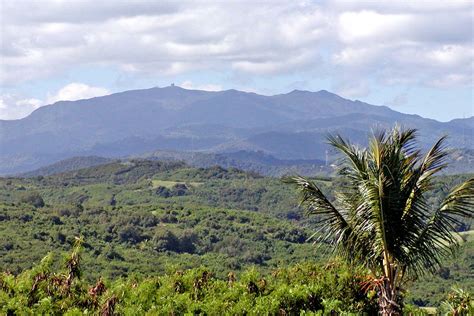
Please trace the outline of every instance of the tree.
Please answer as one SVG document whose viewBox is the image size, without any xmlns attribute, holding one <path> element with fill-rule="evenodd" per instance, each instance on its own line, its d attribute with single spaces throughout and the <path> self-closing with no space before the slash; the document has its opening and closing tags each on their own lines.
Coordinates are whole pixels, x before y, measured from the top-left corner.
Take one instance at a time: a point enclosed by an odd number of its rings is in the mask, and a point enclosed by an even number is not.
<svg viewBox="0 0 474 316">
<path fill-rule="evenodd" d="M 45 206 L 44 200 L 38 192 L 27 192 L 21 197 L 20 202 L 32 205 L 33 206 L 36 208 L 41 208 Z"/>
<path fill-rule="evenodd" d="M 360 148 L 345 140 L 340 135 L 332 135 L 328 137 L 329 144 L 341 152 L 342 156 L 339 174 L 344 180 L 342 185 L 338 188 L 334 202 L 330 201 L 322 192 L 316 183 L 306 178 L 298 176 L 287 178 L 286 182 L 296 184 L 301 196 L 301 204 L 309 214 L 318 214 L 320 218 L 319 225 L 321 237 L 333 243 L 336 254 L 353 263 L 364 264 L 370 272 L 370 278 L 366 284 L 366 289 L 378 292 L 380 312 L 384 315 L 397 315 L 401 313 L 403 300 L 401 288 L 406 280 L 416 278 L 427 273 L 435 273 L 439 268 L 443 258 L 453 255 L 459 239 L 454 228 L 465 217 L 472 218 L 474 211 L 474 177 L 452 189 L 441 204 L 434 207 L 428 204 L 425 197 L 427 192 L 433 189 L 433 177 L 446 167 L 448 152 L 444 145 L 445 137 L 439 139 L 431 149 L 423 156 L 416 145 L 416 130 L 412 129 L 402 130 L 396 126 L 393 130 L 377 132 L 370 138 L 368 148 Z"/>
</svg>

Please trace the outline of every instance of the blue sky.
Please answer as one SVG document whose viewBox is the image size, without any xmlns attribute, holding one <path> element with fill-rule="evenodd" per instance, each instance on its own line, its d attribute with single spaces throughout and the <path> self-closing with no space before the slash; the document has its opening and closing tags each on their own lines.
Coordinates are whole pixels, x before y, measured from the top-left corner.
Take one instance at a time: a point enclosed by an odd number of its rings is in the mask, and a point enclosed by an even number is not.
<svg viewBox="0 0 474 316">
<path fill-rule="evenodd" d="M 288 92 L 294 89 L 317 91 L 323 89 L 337 93 L 344 97 L 379 105 L 387 105 L 398 111 L 417 114 L 443 121 L 474 115 L 473 94 L 473 5 L 471 1 L 300 1 L 238 2 L 182 1 L 178 2 L 73 0 L 13 1 L 1 0 L 0 90 L 0 119 L 17 119 L 25 116 L 38 107 L 60 100 L 76 100 L 125 90 L 175 84 L 186 88 L 212 90 L 237 89 L 269 95 Z"/>
</svg>

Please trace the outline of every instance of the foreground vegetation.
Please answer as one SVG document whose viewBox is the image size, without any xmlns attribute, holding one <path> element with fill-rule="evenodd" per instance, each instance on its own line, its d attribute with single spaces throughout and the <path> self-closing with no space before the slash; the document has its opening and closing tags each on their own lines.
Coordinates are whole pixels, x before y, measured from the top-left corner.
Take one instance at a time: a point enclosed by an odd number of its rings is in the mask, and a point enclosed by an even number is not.
<svg viewBox="0 0 474 316">
<path fill-rule="evenodd" d="M 166 315 L 193 314 L 231 314 L 235 315 L 294 314 L 302 310 L 319 314 L 330 314 L 335 311 L 339 312 L 348 311 L 356 314 L 373 312 L 375 306 L 373 293 L 364 294 L 362 288 L 365 278 L 362 270 L 351 269 L 336 262 L 332 262 L 325 265 L 301 264 L 289 268 L 277 269 L 268 275 L 262 275 L 253 269 L 237 274 L 230 272 L 225 279 L 219 279 L 209 270 L 202 268 L 187 270 L 178 270 L 165 275 L 148 278 L 131 278 L 109 282 L 99 279 L 95 284 L 89 285 L 81 279 L 81 266 L 78 246 L 65 261 L 65 269 L 58 271 L 55 267 L 51 256 L 45 257 L 39 265 L 17 276 L 3 274 L 0 279 L 0 304 L 5 314 L 39 314 L 43 313 L 68 314 L 81 314 L 84 310 L 109 315 L 116 313 L 130 315 L 149 313 Z"/>
<path fill-rule="evenodd" d="M 282 309 L 291 315 L 293 306 L 304 306 L 307 311 L 326 313 L 333 309 L 357 313 L 373 304 L 369 293 L 354 291 L 359 296 L 348 296 L 348 302 L 329 286 L 336 276 L 349 280 L 351 275 L 358 280 L 368 274 L 358 268 L 352 271 L 340 262 L 334 262 L 334 273 L 316 274 L 303 283 L 308 271 L 331 269 L 328 244 L 323 242 L 316 245 L 306 242 L 320 218 L 306 218 L 297 206 L 296 191 L 279 180 L 233 169 L 212 168 L 198 169 L 179 163 L 168 163 L 137 160 L 113 163 L 51 176 L 30 178 L 0 178 L 0 271 L 4 271 L 1 280 L 2 313 L 12 310 L 38 314 L 49 309 L 59 312 L 81 310 L 99 311 L 106 306 L 114 306 L 116 312 L 126 312 L 143 306 L 143 311 L 161 308 L 161 313 L 195 311 L 199 308 L 211 314 L 213 306 L 226 306 L 228 311 L 258 310 L 258 306 L 268 306 L 270 312 Z M 440 307 L 454 283 L 469 293 L 474 289 L 472 270 L 474 259 L 474 243 L 467 233 L 457 259 L 445 260 L 434 276 L 407 284 L 405 303 Z M 74 293 L 64 292 L 63 283 L 57 290 L 47 285 L 54 281 L 60 282 L 69 275 L 69 267 L 59 273 L 61 262 L 58 255 L 71 252 L 76 235 L 84 238 L 81 255 L 80 276 L 73 276 Z M 448 194 L 446 188 L 467 180 L 470 175 L 436 177 L 433 191 L 427 197 L 428 203 L 434 204 Z M 313 179 L 327 196 L 333 201 L 332 188 L 342 184 L 340 179 L 319 178 Z M 200 297 L 195 299 L 194 281 L 202 277 L 204 271 L 210 275 Z M 104 283 L 106 291 L 96 297 L 96 304 L 87 305 L 91 297 L 89 290 L 97 285 Z M 315 292 L 321 300 L 316 310 L 303 297 Z M 185 285 L 183 293 L 170 291 L 178 277 Z M 34 301 L 26 302 L 37 277 L 39 278 Z M 456 226 L 456 230 L 469 230 L 472 223 L 465 221 Z M 259 289 L 258 295 L 247 291 L 250 279 Z M 235 286 L 228 287 L 229 272 L 236 277 Z M 266 282 L 265 290 L 261 291 L 261 278 Z M 109 299 L 117 296 L 115 306 Z M 356 302 L 363 303 L 365 307 L 357 307 Z M 325 284 L 327 291 L 319 289 Z M 282 278 L 289 274 L 295 277 Z"/>
<path fill-rule="evenodd" d="M 9 273 L 0 273 L 0 312 L 6 315 L 41 314 L 79 315 L 88 314 L 113 315 L 180 315 L 184 314 L 223 315 L 297 315 L 374 315 L 378 309 L 376 291 L 367 288 L 371 278 L 365 269 L 346 265 L 337 260 L 319 264 L 311 263 L 303 263 L 284 268 L 274 269 L 271 273 L 263 274 L 253 269 L 248 269 L 239 273 L 229 272 L 225 278 L 218 278 L 208 269 L 203 267 L 185 270 L 177 270 L 161 275 L 142 277 L 137 276 L 110 281 L 100 278 L 94 283 L 86 282 L 82 272 L 81 249 L 82 240 L 77 238 L 73 252 L 64 258 L 64 265 L 57 267 L 58 262 L 53 254 L 48 255 L 35 267 L 16 276 Z M 470 293 L 459 288 L 454 288 L 444 298 L 439 311 L 449 315 L 471 315 L 474 311 L 474 300 Z M 411 305 L 404 305 L 404 314 L 428 315 L 427 309 L 421 309 Z"/>
</svg>

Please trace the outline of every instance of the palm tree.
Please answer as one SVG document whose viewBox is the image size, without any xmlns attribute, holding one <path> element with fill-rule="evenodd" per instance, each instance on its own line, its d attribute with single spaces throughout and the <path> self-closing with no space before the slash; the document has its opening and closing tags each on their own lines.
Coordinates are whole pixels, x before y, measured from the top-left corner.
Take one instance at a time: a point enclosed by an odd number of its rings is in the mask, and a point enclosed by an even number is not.
<svg viewBox="0 0 474 316">
<path fill-rule="evenodd" d="M 423 156 L 415 144 L 416 130 L 412 129 L 402 130 L 396 127 L 388 132 L 376 132 L 369 141 L 369 147 L 361 149 L 345 140 L 338 135 L 328 137 L 328 143 L 341 152 L 343 157 L 339 172 L 345 181 L 336 192 L 334 202 L 324 195 L 313 181 L 299 176 L 287 178 L 286 182 L 295 183 L 301 194 L 301 204 L 309 214 L 316 214 L 320 216 L 319 226 L 322 237 L 333 243 L 335 252 L 350 262 L 364 264 L 370 272 L 371 277 L 366 286 L 377 291 L 380 311 L 382 315 L 400 315 L 402 307 L 401 289 L 405 281 L 437 270 L 440 266 L 442 259 L 453 254 L 458 243 L 455 228 L 463 217 L 472 217 L 474 210 L 474 177 L 452 189 L 443 201 L 435 208 L 426 201 L 426 193 L 432 189 L 435 174 L 445 168 L 448 152 L 444 146 L 445 137 L 439 139 L 431 149 Z"/>
</svg>

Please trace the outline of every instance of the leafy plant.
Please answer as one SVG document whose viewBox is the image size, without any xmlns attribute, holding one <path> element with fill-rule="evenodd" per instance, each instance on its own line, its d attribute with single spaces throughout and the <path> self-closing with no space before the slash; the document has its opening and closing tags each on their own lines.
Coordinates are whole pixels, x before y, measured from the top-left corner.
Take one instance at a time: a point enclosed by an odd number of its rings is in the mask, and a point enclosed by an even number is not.
<svg viewBox="0 0 474 316">
<path fill-rule="evenodd" d="M 442 302 L 441 306 L 445 313 L 450 316 L 466 316 L 474 314 L 474 298 L 471 293 L 461 288 L 454 286 L 452 290 L 448 295 L 445 301 Z"/>
</svg>

